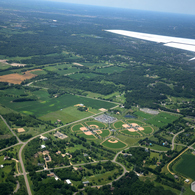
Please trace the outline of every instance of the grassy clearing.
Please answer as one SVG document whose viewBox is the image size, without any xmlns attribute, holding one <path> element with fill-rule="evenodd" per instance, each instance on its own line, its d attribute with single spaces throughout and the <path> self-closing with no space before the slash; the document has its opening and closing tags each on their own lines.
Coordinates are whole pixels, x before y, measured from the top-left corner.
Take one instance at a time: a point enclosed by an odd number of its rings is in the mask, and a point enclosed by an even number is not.
<svg viewBox="0 0 195 195">
<path fill-rule="evenodd" d="M 8 128 L 7 126 L 1 118 L 0 119 L 0 139 L 2 139 L 7 138 L 13 136 L 11 132 Z"/>
<path fill-rule="evenodd" d="M 169 148 L 161 146 L 156 144 L 152 144 L 152 146 L 145 146 L 147 147 L 154 150 L 163 151 L 168 151 L 169 149 Z"/>
<path fill-rule="evenodd" d="M 160 113 L 154 117 L 150 119 L 149 118 L 146 122 L 150 124 L 154 124 L 153 125 L 158 127 L 162 127 L 168 124 L 168 123 L 172 123 L 174 121 L 179 118 L 179 116 L 173 115 L 169 113 L 163 112 Z"/>
<path fill-rule="evenodd" d="M 147 119 L 151 118 L 153 115 L 154 117 L 154 115 L 142 112 L 143 111 L 138 111 L 133 114 L 137 115 L 139 117 Z"/>
<path fill-rule="evenodd" d="M 181 157 L 181 158 L 178 163 L 177 162 L 175 166 L 173 166 L 173 168 L 174 170 L 180 173 L 185 176 L 192 178 L 194 181 L 195 179 L 194 168 L 195 156 L 191 154 L 183 154 Z"/>
</svg>

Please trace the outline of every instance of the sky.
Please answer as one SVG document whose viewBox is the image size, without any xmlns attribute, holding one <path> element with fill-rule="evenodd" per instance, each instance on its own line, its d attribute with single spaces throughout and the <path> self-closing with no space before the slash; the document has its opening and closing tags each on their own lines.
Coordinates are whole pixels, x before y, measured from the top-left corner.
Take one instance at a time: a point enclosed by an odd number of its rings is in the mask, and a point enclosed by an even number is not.
<svg viewBox="0 0 195 195">
<path fill-rule="evenodd" d="M 133 9 L 144 10 L 164 12 L 178 13 L 187 14 L 191 14 L 195 15 L 195 0 L 46 0 L 49 1 L 64 2 L 69 3 L 84 4 L 91 5 L 104 6 L 113 7 L 126 8 Z"/>
</svg>

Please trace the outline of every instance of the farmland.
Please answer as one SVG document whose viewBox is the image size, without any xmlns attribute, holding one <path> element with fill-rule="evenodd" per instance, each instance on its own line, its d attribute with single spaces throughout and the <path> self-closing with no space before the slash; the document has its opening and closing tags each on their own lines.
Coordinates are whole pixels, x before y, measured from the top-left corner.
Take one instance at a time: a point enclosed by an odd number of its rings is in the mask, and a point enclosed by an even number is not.
<svg viewBox="0 0 195 195">
<path fill-rule="evenodd" d="M 191 154 L 186 154 L 186 153 L 182 155 L 180 160 L 173 166 L 173 169 L 176 169 L 174 170 L 180 173 L 186 177 L 189 177 L 193 179 L 194 181 L 195 179 L 194 168 L 195 156 Z"/>
<path fill-rule="evenodd" d="M 0 101 L 5 105 L 10 108 L 19 112 L 34 115 L 38 117 L 48 114 L 52 112 L 55 112 L 68 107 L 81 103 L 88 107 L 93 107 L 93 109 L 98 109 L 102 108 L 102 107 L 107 109 L 113 107 L 115 104 L 87 98 L 68 94 L 63 95 L 57 98 L 49 98 L 47 92 L 45 92 L 41 90 L 33 94 L 36 95 L 40 101 L 33 101 L 33 104 L 28 102 L 29 101 L 17 102 L 11 102 L 16 98 L 11 97 L 7 97 L 6 100 L 4 97 L 0 97 Z"/>
<path fill-rule="evenodd" d="M 168 124 L 168 123 L 172 123 L 174 121 L 179 118 L 179 116 L 170 114 L 165 112 L 162 112 L 160 113 L 152 118 L 151 118 L 145 121 L 148 122 L 146 123 L 153 124 L 154 126 L 161 127 L 162 127 Z"/>
</svg>

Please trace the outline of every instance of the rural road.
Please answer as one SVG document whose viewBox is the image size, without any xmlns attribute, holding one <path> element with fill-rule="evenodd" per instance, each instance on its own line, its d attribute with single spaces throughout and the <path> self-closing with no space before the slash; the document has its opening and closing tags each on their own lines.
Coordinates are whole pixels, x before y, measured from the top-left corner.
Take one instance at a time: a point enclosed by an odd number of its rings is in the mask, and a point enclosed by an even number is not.
<svg viewBox="0 0 195 195">
<path fill-rule="evenodd" d="M 0 116 L 9 129 L 12 133 L 17 139 L 20 145 L 21 144 L 23 143 L 18 137 L 15 133 L 10 127 L 7 123 L 5 119 L 0 115 Z"/>
<path fill-rule="evenodd" d="M 179 135 L 179 134 L 184 132 L 186 130 L 183 130 L 174 135 L 173 139 L 172 140 L 172 146 L 171 150 L 174 150 L 174 141 L 177 135 Z"/>
</svg>

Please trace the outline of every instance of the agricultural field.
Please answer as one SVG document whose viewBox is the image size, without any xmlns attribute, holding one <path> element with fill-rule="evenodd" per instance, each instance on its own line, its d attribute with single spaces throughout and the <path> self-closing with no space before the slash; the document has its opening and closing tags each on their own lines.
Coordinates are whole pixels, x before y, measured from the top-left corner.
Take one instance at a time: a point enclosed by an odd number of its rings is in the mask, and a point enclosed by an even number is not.
<svg viewBox="0 0 195 195">
<path fill-rule="evenodd" d="M 58 111 L 62 109 L 70 107 L 80 103 L 84 104 L 87 107 L 93 107 L 93 109 L 97 109 L 104 108 L 108 109 L 114 106 L 115 104 L 98 100 L 91 99 L 83 97 L 66 94 L 61 96 L 57 98 L 49 98 L 49 96 L 46 91 L 40 90 L 34 93 L 35 96 L 37 93 L 38 101 L 31 101 L 13 102 L 14 99 L 17 99 L 12 97 L 3 98 L 5 97 L 0 97 L 0 102 L 9 108 L 10 108 L 17 111 L 22 113 L 34 115 L 38 117 L 48 114 L 52 112 Z"/>
<path fill-rule="evenodd" d="M 168 124 L 173 122 L 174 121 L 179 118 L 179 114 L 177 117 L 177 115 L 173 115 L 165 112 L 162 112 L 152 118 L 145 121 L 148 123 L 153 125 L 157 127 L 162 127 Z"/>
<path fill-rule="evenodd" d="M 135 115 L 142 118 L 147 119 L 148 119 L 154 116 L 154 115 L 142 112 L 143 111 L 141 111 L 134 112 Z"/>
<path fill-rule="evenodd" d="M 48 66 L 42 69 L 49 71 L 56 72 L 56 73 L 61 75 L 68 74 L 72 73 L 77 72 L 80 70 L 78 65 L 78 67 L 72 67 L 72 65 L 70 64 L 60 64 L 62 65 Z"/>
<path fill-rule="evenodd" d="M 184 176 L 186 177 L 190 177 L 191 179 L 195 180 L 194 168 L 195 156 L 195 155 L 184 153 L 181 157 L 181 159 L 173 166 L 173 170 L 175 170 L 175 171 L 180 173 Z"/>
<path fill-rule="evenodd" d="M 124 148 L 128 145 L 119 140 L 114 138 L 110 138 L 100 144 L 104 145 L 103 146 L 108 148 L 113 149 L 119 150 Z"/>
</svg>

